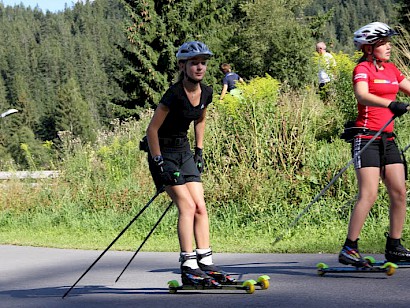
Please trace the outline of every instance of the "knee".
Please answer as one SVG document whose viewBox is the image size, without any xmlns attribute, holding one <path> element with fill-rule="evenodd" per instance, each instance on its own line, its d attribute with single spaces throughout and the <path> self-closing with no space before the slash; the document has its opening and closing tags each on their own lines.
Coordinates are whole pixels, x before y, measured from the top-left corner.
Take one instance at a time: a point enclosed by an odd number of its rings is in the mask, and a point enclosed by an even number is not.
<svg viewBox="0 0 410 308">
<path fill-rule="evenodd" d="M 406 203 L 406 189 L 404 188 L 397 190 L 393 192 L 392 193 L 392 198 L 394 198 L 396 202 L 401 203 L 405 205 Z"/>
<path fill-rule="evenodd" d="M 196 214 L 199 215 L 207 215 L 207 211 L 205 202 L 201 202 L 196 204 Z"/>
<path fill-rule="evenodd" d="M 377 191 L 376 193 L 372 192 L 373 193 L 364 193 L 366 194 L 361 193 L 358 198 L 358 203 L 365 204 L 370 207 L 376 202 L 377 198 Z"/>
<path fill-rule="evenodd" d="M 179 214 L 183 216 L 194 216 L 196 212 L 196 206 L 194 202 L 184 202 L 178 204 Z"/>
</svg>

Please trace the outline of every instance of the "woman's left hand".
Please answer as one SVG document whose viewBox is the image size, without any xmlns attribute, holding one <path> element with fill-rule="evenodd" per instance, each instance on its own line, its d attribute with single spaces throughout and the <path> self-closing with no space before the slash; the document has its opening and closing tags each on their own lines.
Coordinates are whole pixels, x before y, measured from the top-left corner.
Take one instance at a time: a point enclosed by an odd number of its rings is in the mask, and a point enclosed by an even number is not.
<svg viewBox="0 0 410 308">
<path fill-rule="evenodd" d="M 200 173 L 202 173 L 204 171 L 204 167 L 205 163 L 203 157 L 203 150 L 197 147 L 195 147 L 195 151 L 194 160 L 197 167 Z"/>
</svg>

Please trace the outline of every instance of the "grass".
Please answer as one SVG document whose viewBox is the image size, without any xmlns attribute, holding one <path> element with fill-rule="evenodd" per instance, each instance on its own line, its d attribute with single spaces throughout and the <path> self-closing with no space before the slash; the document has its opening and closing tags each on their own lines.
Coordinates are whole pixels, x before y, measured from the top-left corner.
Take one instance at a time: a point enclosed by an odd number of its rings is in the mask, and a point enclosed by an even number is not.
<svg viewBox="0 0 410 308">
<path fill-rule="evenodd" d="M 302 217 L 294 228 L 287 230 L 290 220 L 284 223 L 272 215 L 263 219 L 259 216 L 251 222 L 240 224 L 240 220 L 235 219 L 240 208 L 232 205 L 228 208 L 210 208 L 211 234 L 211 245 L 215 252 L 256 253 L 337 253 L 345 239 L 347 226 L 347 219 L 329 218 L 327 214 L 330 209 L 324 207 L 326 202 L 312 206 L 311 212 Z M 131 212 L 119 214 L 111 211 L 100 211 L 96 213 L 82 214 L 82 218 L 78 218 L 78 212 L 72 207 L 73 213 L 67 213 L 67 209 L 59 213 L 50 214 L 50 210 L 36 213 L 31 213 L 30 217 L 21 214 L 18 220 L 15 215 L 9 224 L 5 223 L 4 216 L 2 222 L 0 236 L 0 243 L 5 244 L 77 249 L 90 249 L 103 250 L 111 243 L 132 219 L 139 209 L 135 209 Z M 135 251 L 139 246 L 163 212 L 165 205 L 163 198 L 159 204 L 154 204 L 136 220 L 111 249 L 116 250 Z M 374 208 L 362 232 L 363 238 L 360 242 L 361 249 L 369 253 L 382 253 L 384 249 L 384 238 L 383 234 L 388 225 L 388 220 L 385 206 L 379 205 Z M 176 229 L 177 212 L 176 208 L 172 208 L 144 246 L 142 251 L 179 251 Z M 63 216 L 72 217 L 75 223 L 69 219 L 65 219 L 66 223 L 56 223 L 52 216 L 58 217 Z M 283 236 L 282 240 L 273 245 L 274 240 L 279 236 Z M 323 221 L 315 221 L 315 217 L 323 217 Z M 299 213 L 294 212 L 292 219 Z"/>
</svg>

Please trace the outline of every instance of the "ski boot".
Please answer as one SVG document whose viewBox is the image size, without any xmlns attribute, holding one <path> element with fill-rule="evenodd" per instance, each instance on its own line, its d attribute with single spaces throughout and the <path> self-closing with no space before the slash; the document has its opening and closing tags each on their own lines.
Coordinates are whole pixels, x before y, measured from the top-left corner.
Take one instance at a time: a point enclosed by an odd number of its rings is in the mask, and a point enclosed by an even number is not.
<svg viewBox="0 0 410 308">
<path fill-rule="evenodd" d="M 400 239 L 394 239 L 390 238 L 388 234 L 386 233 L 387 240 L 386 241 L 385 257 L 387 261 L 395 263 L 398 262 L 410 262 L 410 251 L 403 246 Z"/>
<path fill-rule="evenodd" d="M 363 258 L 360 254 L 357 245 L 357 241 L 359 240 L 354 241 L 346 240 L 346 241 L 339 254 L 339 259 L 338 257 L 339 263 L 346 265 L 351 265 L 355 267 L 371 267 L 371 266 L 368 261 Z"/>
<path fill-rule="evenodd" d="M 231 283 L 235 283 L 236 279 L 232 277 L 227 273 L 216 266 L 213 263 L 209 264 L 204 264 L 204 263 L 200 261 L 208 257 L 208 261 L 212 261 L 212 251 L 210 250 L 204 253 L 198 253 L 197 251 L 198 266 L 199 264 L 200 269 L 208 275 L 214 278 L 217 282 L 225 284 Z"/>
<path fill-rule="evenodd" d="M 189 266 L 189 261 L 193 260 L 196 264 L 196 254 L 181 254 L 180 258 L 181 266 L 181 276 L 182 284 L 185 285 L 201 286 L 208 287 L 219 287 L 220 285 L 215 279 L 207 274 L 199 268 L 193 268 Z"/>
</svg>

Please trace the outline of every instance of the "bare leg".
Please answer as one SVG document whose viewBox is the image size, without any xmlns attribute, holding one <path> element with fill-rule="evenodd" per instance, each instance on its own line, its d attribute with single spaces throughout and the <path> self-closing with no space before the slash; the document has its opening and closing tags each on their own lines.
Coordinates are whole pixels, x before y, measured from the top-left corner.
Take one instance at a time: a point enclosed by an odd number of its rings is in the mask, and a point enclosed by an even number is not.
<svg viewBox="0 0 410 308">
<path fill-rule="evenodd" d="M 197 248 L 201 249 L 205 249 L 210 247 L 209 222 L 207 211 L 204 199 L 204 193 L 202 183 L 198 182 L 191 182 L 186 184 L 190 193 L 190 194 L 193 199 L 196 206 L 194 221 L 194 232 Z"/>
<path fill-rule="evenodd" d="M 184 185 L 170 186 L 166 190 L 169 195 L 178 207 L 179 212 L 178 227 L 178 233 L 181 251 L 186 252 L 191 252 L 192 250 L 193 236 L 194 234 L 197 248 L 210 248 L 209 231 L 209 222 L 204 198 L 202 182 L 191 182 Z"/>
<path fill-rule="evenodd" d="M 380 169 L 376 167 L 367 167 L 365 168 L 357 169 L 356 172 L 358 183 L 359 190 L 359 194 L 358 199 L 352 212 L 349 224 L 348 234 L 347 236 L 349 240 L 355 241 L 360 235 L 360 233 L 369 212 L 377 198 L 379 179 Z"/>
<path fill-rule="evenodd" d="M 406 194 L 405 179 L 404 168 L 403 164 L 392 164 L 386 166 L 385 173 L 385 177 L 384 182 L 388 191 L 389 196 L 390 200 L 390 237 L 395 239 L 399 239 L 401 238 L 403 226 L 405 221 L 406 211 Z"/>
<path fill-rule="evenodd" d="M 196 209 L 196 206 L 187 186 L 185 185 L 178 185 L 176 186 L 170 186 L 166 188 L 168 194 L 177 206 L 179 213 L 178 220 L 178 224 L 177 228 L 181 252 L 192 252 L 193 250 L 192 246 L 193 244 L 194 222 Z"/>
</svg>

